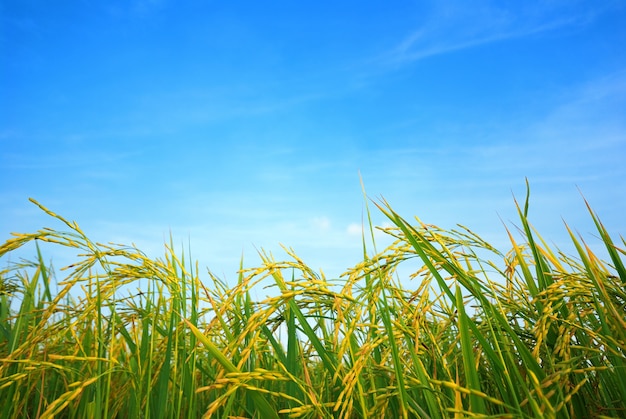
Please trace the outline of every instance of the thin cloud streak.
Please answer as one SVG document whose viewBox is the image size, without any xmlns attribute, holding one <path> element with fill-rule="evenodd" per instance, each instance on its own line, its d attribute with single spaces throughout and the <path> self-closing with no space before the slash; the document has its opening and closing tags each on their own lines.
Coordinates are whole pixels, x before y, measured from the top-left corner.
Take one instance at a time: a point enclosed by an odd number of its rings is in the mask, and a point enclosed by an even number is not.
<svg viewBox="0 0 626 419">
<path fill-rule="evenodd" d="M 399 64 L 408 63 L 435 56 L 502 41 L 526 37 L 570 27 L 586 25 L 598 15 L 612 6 L 599 7 L 593 4 L 593 10 L 586 10 L 586 14 L 577 14 L 562 16 L 558 9 L 565 8 L 557 3 L 556 7 L 545 7 L 521 14 L 516 10 L 498 8 L 488 2 L 482 8 L 470 3 L 448 1 L 443 6 L 438 2 L 432 15 L 428 17 L 428 22 L 408 36 L 386 54 L 385 60 L 391 64 Z"/>
</svg>

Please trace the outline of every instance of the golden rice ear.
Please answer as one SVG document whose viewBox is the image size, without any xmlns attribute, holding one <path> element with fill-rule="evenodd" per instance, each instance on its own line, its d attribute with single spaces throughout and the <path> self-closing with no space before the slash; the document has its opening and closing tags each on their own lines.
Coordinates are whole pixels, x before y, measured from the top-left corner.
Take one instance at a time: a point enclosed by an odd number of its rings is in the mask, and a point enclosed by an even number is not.
<svg viewBox="0 0 626 419">
<path fill-rule="evenodd" d="M 0 247 L 0 257 L 10 256 L 34 241 L 35 258 L 7 265 L 0 273 L 0 400 L 12 400 L 0 405 L 0 417 L 92 417 L 102 411 L 105 416 L 144 417 L 450 417 L 479 415 L 499 417 L 586 416 L 591 411 L 617 417 L 625 410 L 626 326 L 623 255 L 595 214 L 589 210 L 611 259 L 605 263 L 566 225 L 576 253 L 575 257 L 550 247 L 530 225 L 527 200 L 523 209 L 517 206 L 522 226 L 519 239 L 506 229 L 512 248 L 502 253 L 464 226 L 448 231 L 399 216 L 384 199 L 374 205 L 395 225 L 384 230 L 394 240 L 380 252 L 362 235 L 363 258 L 338 278 L 329 279 L 311 268 L 288 246 L 279 260 L 260 249 L 258 266 L 244 269 L 243 259 L 234 285 L 211 274 L 202 282 L 198 269 L 169 243 L 162 258 L 150 258 L 133 246 L 95 244 L 77 226 L 38 204 L 43 211 L 71 228 L 68 232 L 46 229 L 27 234 L 16 234 Z M 80 252 L 73 263 L 57 272 L 45 262 L 43 243 Z M 369 232 L 374 231 L 368 209 Z"/>
</svg>

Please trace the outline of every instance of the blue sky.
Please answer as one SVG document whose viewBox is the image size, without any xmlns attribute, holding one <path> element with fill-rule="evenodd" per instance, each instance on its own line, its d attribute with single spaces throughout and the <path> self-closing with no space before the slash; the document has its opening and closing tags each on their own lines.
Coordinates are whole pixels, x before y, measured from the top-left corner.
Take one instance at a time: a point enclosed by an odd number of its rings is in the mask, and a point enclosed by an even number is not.
<svg viewBox="0 0 626 419">
<path fill-rule="evenodd" d="M 360 260 L 360 228 L 364 205 L 359 176 L 372 199 L 383 195 L 401 215 L 449 228 L 461 222 L 506 251 L 507 243 L 502 222 L 515 222 L 513 195 L 523 201 L 527 177 L 531 186 L 531 220 L 545 238 L 562 247 L 567 241 L 563 218 L 591 242 L 593 230 L 578 188 L 615 236 L 626 232 L 624 194 L 626 190 L 626 1 L 512 1 L 286 2 L 228 2 L 151 0 L 119 1 L 64 1 L 7 0 L 0 3 L 0 238 L 6 239 L 12 231 L 29 232 L 45 226 L 59 227 L 27 200 L 30 196 L 80 225 L 95 241 L 133 243 L 151 255 L 160 256 L 171 231 L 177 243 L 191 244 L 192 257 L 224 279 L 232 282 L 242 251 L 248 266 L 257 264 L 256 248 L 264 248 L 283 258 L 278 243 L 292 247 L 311 266 L 334 276 Z M 383 224 L 386 219 L 374 211 L 374 223 Z"/>
</svg>

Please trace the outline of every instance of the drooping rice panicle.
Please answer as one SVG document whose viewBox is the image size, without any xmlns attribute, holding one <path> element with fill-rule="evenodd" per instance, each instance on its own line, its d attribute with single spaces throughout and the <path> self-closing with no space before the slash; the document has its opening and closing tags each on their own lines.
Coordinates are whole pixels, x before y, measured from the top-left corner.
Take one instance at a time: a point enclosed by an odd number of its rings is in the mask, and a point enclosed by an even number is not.
<svg viewBox="0 0 626 419">
<path fill-rule="evenodd" d="M 133 246 L 93 243 L 78 226 L 34 201 L 48 215 L 60 221 L 69 231 L 43 229 L 31 234 L 16 234 L 0 246 L 0 259 L 33 244 L 34 260 L 8 264 L 0 272 L 0 416 L 4 418 L 39 417 L 195 418 L 199 417 L 406 418 L 487 417 L 534 418 L 623 417 L 626 413 L 626 275 L 623 249 L 617 246 L 595 213 L 588 209 L 610 259 L 604 262 L 569 226 L 565 226 L 577 255 L 572 256 L 553 248 L 534 230 L 528 217 L 529 194 L 521 207 L 516 203 L 521 225 L 517 238 L 507 226 L 502 232 L 510 238 L 510 249 L 496 249 L 466 227 L 446 231 L 419 221 L 409 222 L 394 211 L 385 200 L 375 205 L 394 225 L 383 230 L 394 241 L 385 249 L 377 251 L 369 206 L 362 237 L 363 260 L 335 279 L 313 270 L 291 249 L 285 248 L 284 261 L 261 250 L 259 266 L 245 269 L 242 259 L 237 284 L 227 284 L 210 272 L 203 283 L 188 251 L 177 253 L 171 237 L 163 258 L 150 258 Z M 58 271 L 44 261 L 45 250 L 54 245 L 79 253 L 71 265 Z M 419 260 L 418 266 L 408 276 L 399 268 Z"/>
</svg>

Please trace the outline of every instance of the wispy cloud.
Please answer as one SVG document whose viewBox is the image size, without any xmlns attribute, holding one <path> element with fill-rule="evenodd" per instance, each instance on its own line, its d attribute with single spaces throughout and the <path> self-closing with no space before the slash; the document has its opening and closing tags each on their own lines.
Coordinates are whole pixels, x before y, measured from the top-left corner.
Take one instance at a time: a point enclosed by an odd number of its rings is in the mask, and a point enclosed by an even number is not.
<svg viewBox="0 0 626 419">
<path fill-rule="evenodd" d="M 453 0 L 434 3 L 431 12 L 426 18 L 425 23 L 409 34 L 387 53 L 386 61 L 396 65 L 491 43 L 534 35 L 567 27 L 582 26 L 594 20 L 598 15 L 621 3 L 619 2 L 608 2 L 600 6 L 594 2 L 543 2 L 538 4 L 534 1 L 531 7 L 522 2 L 510 3 L 506 7 L 489 0 L 476 3 Z"/>
</svg>

